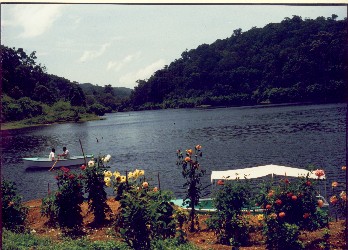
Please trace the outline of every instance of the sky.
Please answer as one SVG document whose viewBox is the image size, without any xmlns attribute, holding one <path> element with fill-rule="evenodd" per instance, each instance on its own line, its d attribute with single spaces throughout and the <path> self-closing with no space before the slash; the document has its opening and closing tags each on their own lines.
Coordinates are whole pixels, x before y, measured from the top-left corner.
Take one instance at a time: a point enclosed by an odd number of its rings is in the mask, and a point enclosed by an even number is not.
<svg viewBox="0 0 348 250">
<path fill-rule="evenodd" d="M 286 17 L 291 18 L 294 14 L 306 18 L 314 19 L 320 16 L 329 17 L 333 14 L 338 15 L 339 21 L 347 16 L 347 6 L 328 6 L 252 5 L 158 5 L 92 4 L 12 4 L 1 4 L 1 44 L 13 48 L 22 48 L 29 54 L 36 50 L 36 62 L 46 67 L 47 73 L 56 75 L 80 83 L 90 83 L 101 86 L 110 84 L 115 87 L 121 87 L 134 88 L 137 84 L 136 80 L 146 80 L 157 71 L 181 56 L 182 52 L 196 48 L 202 44 L 210 44 L 219 39 L 224 39 L 230 37 L 235 29 L 246 31 L 254 27 L 262 28 L 269 23 L 279 23 Z"/>
</svg>

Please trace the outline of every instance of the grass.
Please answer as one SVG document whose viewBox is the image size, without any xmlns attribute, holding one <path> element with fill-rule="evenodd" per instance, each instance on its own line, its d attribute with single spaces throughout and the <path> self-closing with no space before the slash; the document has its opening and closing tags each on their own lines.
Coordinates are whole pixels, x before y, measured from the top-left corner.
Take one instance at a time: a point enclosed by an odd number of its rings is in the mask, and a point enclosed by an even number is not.
<svg viewBox="0 0 348 250">
<path fill-rule="evenodd" d="M 29 233 L 14 233 L 4 229 L 2 237 L 3 244 L 2 249 L 5 250 L 25 250 L 29 249 L 42 250 L 58 250 L 62 249 L 77 250 L 94 250 L 98 249 L 109 250 L 131 250 L 125 243 L 118 241 L 113 240 L 103 241 L 91 241 L 85 238 L 75 239 L 76 240 L 65 238 L 58 242 L 54 241 L 47 237 L 39 236 Z M 152 248 L 154 250 L 169 250 L 173 249 L 180 250 L 198 250 L 198 248 L 193 245 L 189 243 L 183 244 L 178 244 L 175 239 L 166 239 L 168 240 L 154 241 Z"/>
</svg>

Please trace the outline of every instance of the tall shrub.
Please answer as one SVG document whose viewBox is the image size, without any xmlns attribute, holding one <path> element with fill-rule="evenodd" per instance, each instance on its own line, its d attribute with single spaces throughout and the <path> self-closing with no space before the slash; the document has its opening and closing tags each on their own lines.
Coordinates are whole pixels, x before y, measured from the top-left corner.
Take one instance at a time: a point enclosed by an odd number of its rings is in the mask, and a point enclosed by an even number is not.
<svg viewBox="0 0 348 250">
<path fill-rule="evenodd" d="M 201 169 L 200 165 L 198 161 L 198 157 L 202 157 L 201 145 L 196 145 L 194 151 L 191 149 L 186 149 L 185 158 L 183 154 L 179 149 L 177 152 L 177 158 L 178 156 L 177 165 L 182 166 L 182 175 L 186 180 L 183 186 L 187 189 L 187 193 L 184 198 L 183 205 L 188 205 L 190 209 L 190 230 L 191 232 L 195 231 L 195 220 L 198 225 L 198 219 L 196 219 L 196 215 L 195 206 L 199 205 L 199 200 L 201 196 L 201 192 L 203 188 L 202 186 L 201 179 L 204 175 L 206 171 Z"/>
<path fill-rule="evenodd" d="M 236 179 L 232 181 L 226 181 L 219 180 L 218 184 L 220 187 L 216 193 L 214 199 L 214 204 L 217 210 L 207 221 L 208 228 L 213 230 L 217 236 L 220 243 L 236 246 L 241 246 L 246 244 L 249 239 L 249 227 L 248 223 L 242 215 L 242 208 L 248 204 L 248 200 L 250 196 L 250 189 L 247 180 Z"/>
<path fill-rule="evenodd" d="M 104 173 L 110 173 L 109 177 L 112 176 L 111 172 L 106 170 L 110 168 L 106 165 L 110 161 L 111 155 L 107 155 L 105 156 L 100 156 L 96 159 L 92 159 L 92 160 L 88 162 L 88 166 L 83 166 L 80 168 L 84 171 L 85 177 L 85 189 L 88 194 L 88 200 L 89 212 L 92 212 L 94 215 L 94 224 L 99 225 L 105 222 L 106 216 L 111 210 L 107 203 L 107 195 L 105 189 L 105 184 L 104 177 L 105 179 Z"/>
<path fill-rule="evenodd" d="M 8 181 L 2 180 L 1 184 L 2 198 L 2 223 L 3 227 L 12 231 L 22 232 L 25 228 L 25 222 L 28 212 L 28 208 L 24 206 L 21 201 L 21 197 L 17 194 L 17 190 L 14 182 L 10 182 Z"/>
<path fill-rule="evenodd" d="M 65 167 L 61 167 L 57 172 L 57 176 L 56 177 L 57 181 L 58 189 L 55 195 L 55 205 L 57 209 L 57 220 L 60 227 L 67 229 L 73 233 L 77 233 L 81 228 L 83 220 L 81 213 L 81 205 L 84 199 L 83 194 L 83 181 L 81 177 L 77 174 L 73 172 L 69 169 Z"/>
</svg>

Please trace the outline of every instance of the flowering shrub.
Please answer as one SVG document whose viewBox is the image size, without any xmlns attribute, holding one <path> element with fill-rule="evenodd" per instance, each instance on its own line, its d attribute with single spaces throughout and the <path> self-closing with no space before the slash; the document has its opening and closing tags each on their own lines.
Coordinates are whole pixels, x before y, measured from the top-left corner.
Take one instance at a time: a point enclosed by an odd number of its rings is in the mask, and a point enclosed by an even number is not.
<svg viewBox="0 0 348 250">
<path fill-rule="evenodd" d="M 66 233 L 78 233 L 81 227 L 83 219 L 81 213 L 81 208 L 80 206 L 84 200 L 83 195 L 83 181 L 81 177 L 76 173 L 72 172 L 69 168 L 62 167 L 58 170 L 56 170 L 57 176 L 55 177 L 57 181 L 58 189 L 54 194 L 54 196 L 50 196 L 43 200 L 42 204 L 41 209 L 43 215 L 49 217 L 49 219 L 53 221 L 57 221 L 60 227 L 64 229 Z"/>
<path fill-rule="evenodd" d="M 198 161 L 198 157 L 202 157 L 201 146 L 196 144 L 194 151 L 191 149 L 186 150 L 185 158 L 181 151 L 177 149 L 177 165 L 180 165 L 182 168 L 182 174 L 186 181 L 183 186 L 187 188 L 187 193 L 184 199 L 183 205 L 188 205 L 190 208 L 190 230 L 191 232 L 195 230 L 195 221 L 196 215 L 195 208 L 199 203 L 199 201 L 202 189 L 202 185 L 200 180 L 204 175 L 206 171 L 200 168 L 200 165 Z M 196 222 L 198 225 L 198 221 L 196 218 Z"/>
<path fill-rule="evenodd" d="M 266 243 L 269 248 L 301 249 L 302 247 L 297 238 L 299 234 L 299 229 L 314 230 L 324 227 L 327 223 L 327 213 L 322 210 L 323 202 L 317 198 L 314 186 L 318 182 L 315 180 L 311 180 L 308 177 L 304 178 L 298 178 L 292 182 L 287 179 L 281 180 L 278 187 L 270 187 L 264 191 L 260 202 L 265 210 L 265 228 L 264 232 L 266 236 Z M 324 175 L 324 171 L 323 170 L 316 171 L 318 178 Z M 284 232 L 289 232 L 283 236 Z"/>
<path fill-rule="evenodd" d="M 145 174 L 143 170 L 136 170 L 133 172 L 129 172 L 127 175 L 123 176 L 118 172 L 113 173 L 111 178 L 105 180 L 105 184 L 108 186 L 113 186 L 115 193 L 119 195 L 120 207 L 116 222 L 118 230 L 122 237 L 129 246 L 135 249 L 150 249 L 151 244 L 151 240 L 164 239 L 175 235 L 175 221 L 173 220 L 174 210 L 169 203 L 171 197 L 168 192 L 159 191 L 157 187 L 151 188 L 150 184 L 141 177 Z M 111 173 L 105 173 L 106 178 Z"/>
<path fill-rule="evenodd" d="M 334 210 L 336 217 L 336 221 L 338 216 L 340 216 L 344 218 L 346 216 L 347 206 L 347 195 L 345 190 L 346 188 L 346 184 L 344 183 L 339 183 L 335 181 L 332 184 L 332 195 L 329 200 Z M 346 171 L 346 166 L 343 166 L 341 170 Z"/>
<path fill-rule="evenodd" d="M 207 221 L 208 228 L 213 230 L 217 236 L 220 243 L 236 246 L 245 245 L 249 239 L 249 229 L 250 227 L 246 218 L 242 216 L 242 208 L 246 206 L 250 195 L 250 189 L 246 180 L 242 182 L 239 178 L 232 181 L 224 181 L 224 185 L 220 185 L 220 187 L 215 195 L 214 204 L 217 210 Z"/>
<path fill-rule="evenodd" d="M 106 176 L 110 177 L 112 175 L 108 168 L 107 164 L 111 158 L 110 154 L 105 156 L 100 156 L 96 159 L 92 159 L 92 160 L 88 162 L 88 167 L 82 165 L 80 169 L 84 171 L 85 183 L 85 190 L 88 195 L 88 200 L 89 212 L 92 212 L 94 215 L 94 224 L 97 225 L 102 224 L 106 218 L 106 214 L 110 213 L 111 211 L 110 207 L 107 204 L 107 196 L 104 185 Z"/>
<path fill-rule="evenodd" d="M 21 198 L 17 193 L 17 190 L 15 186 L 15 183 L 2 180 L 1 184 L 2 200 L 2 223 L 3 227 L 12 231 L 22 232 L 25 228 L 25 221 L 28 212 L 28 208 L 22 205 Z"/>
</svg>

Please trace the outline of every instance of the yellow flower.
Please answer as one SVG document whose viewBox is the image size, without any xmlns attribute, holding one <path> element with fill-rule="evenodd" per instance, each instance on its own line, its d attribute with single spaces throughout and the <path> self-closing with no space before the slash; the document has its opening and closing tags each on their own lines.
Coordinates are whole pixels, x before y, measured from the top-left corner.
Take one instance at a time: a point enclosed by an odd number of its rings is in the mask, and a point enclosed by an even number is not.
<svg viewBox="0 0 348 250">
<path fill-rule="evenodd" d="M 143 176 L 145 173 L 145 171 L 143 170 L 139 170 L 139 176 Z"/>
<path fill-rule="evenodd" d="M 115 178 L 115 179 L 119 176 L 121 176 L 120 172 L 116 171 L 113 173 L 113 175 Z"/>
<path fill-rule="evenodd" d="M 340 194 L 341 200 L 342 198 L 345 202 L 347 199 L 346 192 L 344 191 L 343 190 Z"/>
<path fill-rule="evenodd" d="M 104 181 L 106 186 L 110 187 L 111 185 L 111 181 L 110 177 L 104 177 Z"/>
<path fill-rule="evenodd" d="M 107 177 L 112 177 L 112 175 L 113 175 L 111 171 L 104 171 L 104 176 Z"/>
<path fill-rule="evenodd" d="M 143 188 L 148 188 L 149 185 L 148 182 L 143 182 L 142 185 Z"/>
<path fill-rule="evenodd" d="M 339 185 L 338 182 L 332 182 L 332 187 L 337 187 Z"/>
<path fill-rule="evenodd" d="M 264 220 L 264 215 L 263 214 L 259 214 L 257 217 L 258 221 L 260 221 Z"/>
<path fill-rule="evenodd" d="M 120 176 L 120 183 L 122 183 L 126 182 L 126 176 Z"/>
<path fill-rule="evenodd" d="M 90 160 L 88 163 L 89 168 L 90 167 L 94 167 L 95 163 L 93 160 Z"/>
<path fill-rule="evenodd" d="M 135 173 L 131 172 L 129 172 L 128 175 L 128 179 L 136 178 L 137 177 Z"/>
</svg>

